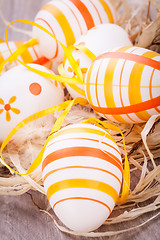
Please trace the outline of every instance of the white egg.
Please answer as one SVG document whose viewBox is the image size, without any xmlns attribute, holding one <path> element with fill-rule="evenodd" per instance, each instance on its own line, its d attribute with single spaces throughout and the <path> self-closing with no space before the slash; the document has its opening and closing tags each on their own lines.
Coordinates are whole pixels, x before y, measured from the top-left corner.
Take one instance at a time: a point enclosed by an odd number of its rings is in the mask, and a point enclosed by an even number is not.
<svg viewBox="0 0 160 240">
<path fill-rule="evenodd" d="M 109 216 L 116 204 L 121 187 L 122 177 L 123 170 L 121 156 L 117 145 L 111 136 L 111 135 L 101 128 L 90 124 L 80 123 L 78 124 L 73 124 L 63 128 L 54 134 L 48 143 L 44 152 L 42 166 L 44 186 L 48 199 L 57 217 L 69 228 L 75 231 L 82 232 L 87 232 L 95 230 L 102 225 Z"/>
<path fill-rule="evenodd" d="M 92 1 L 88 0 L 83 1 L 81 0 L 67 0 L 63 1 L 59 0 L 52 0 L 42 7 L 42 8 L 37 14 L 35 18 L 35 22 L 46 29 L 51 33 L 62 43 L 67 47 L 73 45 L 76 40 L 89 29 L 99 24 L 104 23 L 114 23 L 116 18 L 116 12 L 110 1 L 106 0 L 96 0 Z M 41 52 L 46 58 L 53 59 L 58 63 L 62 62 L 64 57 L 64 52 L 62 48 L 58 42 L 43 31 L 37 27 L 33 27 L 33 37 L 38 39 L 39 43 L 39 47 Z"/>
<path fill-rule="evenodd" d="M 115 24 L 105 23 L 107 24 L 101 24 L 94 27 L 89 30 L 88 31 L 85 35 L 83 35 L 75 42 L 74 46 L 79 45 L 83 45 L 87 48 L 96 56 L 97 56 L 105 52 L 117 47 L 126 46 L 131 46 L 133 45 L 126 31 L 121 27 Z M 86 71 L 88 68 L 92 61 L 85 53 L 78 49 L 71 52 L 74 58 L 77 62 L 82 71 L 83 75 L 85 76 Z M 66 86 L 69 92 L 73 98 L 78 97 L 85 97 L 84 89 L 84 85 L 74 85 L 70 86 L 66 84 Z M 65 72 L 68 77 L 75 77 L 75 74 L 67 58 L 64 64 L 64 68 Z"/>
<path fill-rule="evenodd" d="M 41 76 L 41 75 L 35 73 L 20 65 L 15 67 L 14 67 L 3 74 L 0 78 L 0 138 L 0 142 L 4 141 L 4 140 L 13 128 L 20 122 L 24 119 L 35 113 L 58 104 L 62 103 L 64 100 L 64 92 L 60 84 L 56 82 Z M 32 67 L 41 71 L 51 73 L 46 67 L 35 64 L 28 64 Z"/>
</svg>

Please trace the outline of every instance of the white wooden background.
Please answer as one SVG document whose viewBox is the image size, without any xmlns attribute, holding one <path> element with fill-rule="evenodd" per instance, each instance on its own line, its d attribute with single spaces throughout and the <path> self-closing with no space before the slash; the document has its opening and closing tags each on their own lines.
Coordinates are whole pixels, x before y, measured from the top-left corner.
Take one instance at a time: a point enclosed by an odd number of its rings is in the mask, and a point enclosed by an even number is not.
<svg viewBox="0 0 160 240">
<path fill-rule="evenodd" d="M 83 240 L 87 239 L 91 240 L 93 238 L 77 237 L 60 232 L 54 224 L 50 217 L 44 213 L 40 212 L 37 207 L 33 204 L 29 195 L 26 193 L 22 195 L 14 197 L 12 196 L 0 196 L 0 240 L 62 240 Z M 34 17 L 38 10 L 48 1 L 46 0 L 0 0 L 0 9 L 4 16 L 9 22 L 15 20 L 19 19 L 23 19 L 34 20 Z M 156 218 L 148 224 L 140 228 L 135 230 L 128 233 L 122 234 L 118 236 L 110 238 L 104 237 L 98 239 L 102 240 L 106 239 L 119 240 L 160 240 L 160 219 Z M 31 192 L 36 203 L 43 209 L 45 209 L 47 201 L 46 197 L 37 192 Z M 142 223 L 149 217 L 150 217 L 154 214 L 152 213 L 143 216 L 133 222 L 128 224 L 124 223 L 118 228 L 127 228 L 133 225 L 137 225 L 137 222 Z M 23 34 L 20 34 L 9 29 L 9 40 L 26 40 L 29 38 Z M 0 38 L 4 39 L 4 35 L 6 27 L 0 18 Z M 22 28 L 31 30 L 32 27 L 26 25 Z M 101 227 L 100 230 L 102 231 L 107 230 L 107 227 Z M 113 226 L 110 230 L 114 230 Z"/>
</svg>

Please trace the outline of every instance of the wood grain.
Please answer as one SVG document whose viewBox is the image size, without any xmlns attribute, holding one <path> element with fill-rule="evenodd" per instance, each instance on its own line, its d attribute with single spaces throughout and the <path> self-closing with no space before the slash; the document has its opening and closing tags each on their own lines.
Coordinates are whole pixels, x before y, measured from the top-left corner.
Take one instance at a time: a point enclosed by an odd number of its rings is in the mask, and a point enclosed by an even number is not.
<svg viewBox="0 0 160 240">
<path fill-rule="evenodd" d="M 46 214 L 38 209 L 33 203 L 29 194 L 26 193 L 22 195 L 14 197 L 12 196 L 0 196 L 0 239 L 3 240 L 60 240 L 84 240 L 86 239 L 90 240 L 94 238 L 92 238 L 78 237 L 63 233 L 57 229 L 52 219 Z M 34 20 L 35 15 L 37 12 L 48 0 L 0 0 L 0 9 L 4 16 L 9 22 L 15 20 L 19 19 L 23 19 Z M 125 240 L 160 240 L 160 219 L 156 218 L 148 224 L 138 229 L 118 236 L 107 238 L 108 237 L 95 238 L 101 240 L 107 239 L 118 240 L 126 239 Z M 119 226 L 115 226 L 109 227 L 103 226 L 99 229 L 102 231 L 118 229 L 124 228 L 128 228 L 143 222 L 150 217 L 156 213 L 151 213 L 142 216 L 131 223 L 124 223 Z M 46 209 L 48 202 L 45 196 L 37 192 L 29 191 L 33 196 L 34 200 L 42 209 Z M 25 34 L 18 33 L 10 29 L 9 32 L 9 40 L 27 40 L 28 36 L 23 35 Z M 6 27 L 0 19 L 0 38 L 5 39 L 5 29 Z M 17 25 L 17 27 L 21 27 L 30 31 L 32 27 L 27 25 Z M 52 209 L 50 212 L 53 214 Z"/>
</svg>

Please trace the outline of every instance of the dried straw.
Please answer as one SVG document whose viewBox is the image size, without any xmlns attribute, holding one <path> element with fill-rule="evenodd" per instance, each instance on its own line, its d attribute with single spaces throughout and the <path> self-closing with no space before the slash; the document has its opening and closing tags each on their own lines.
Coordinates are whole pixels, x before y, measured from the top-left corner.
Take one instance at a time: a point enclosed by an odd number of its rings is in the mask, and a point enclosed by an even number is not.
<svg viewBox="0 0 160 240">
<path fill-rule="evenodd" d="M 160 208 L 160 167 L 159 163 L 160 151 L 160 116 L 154 116 L 145 124 L 115 124 L 121 129 L 125 136 L 126 147 L 131 170 L 131 191 L 125 204 L 117 205 L 110 216 L 104 224 L 106 231 L 83 234 L 72 232 L 61 226 L 54 220 L 55 223 L 60 230 L 71 234 L 92 237 L 113 236 L 142 226 L 158 216 L 160 213 L 156 211 Z M 111 2 L 115 4 L 118 14 L 118 24 L 126 29 L 134 43 L 138 46 L 148 48 L 160 52 L 160 2 L 155 0 L 146 0 L 140 1 L 132 0 L 128 1 L 124 0 L 115 0 Z M 55 114 L 44 118 L 44 122 L 43 126 L 37 121 L 31 123 L 27 125 L 18 132 L 16 137 L 17 141 L 9 143 L 4 153 L 4 157 L 7 163 L 14 168 L 21 172 L 25 171 L 30 165 L 43 146 L 50 131 L 59 113 Z M 38 191 L 44 194 L 43 184 L 41 178 L 41 166 L 33 173 L 28 176 L 18 176 L 7 170 L 1 163 L 0 168 L 0 194 L 9 195 L 19 195 L 24 193 L 31 189 Z M 88 118 L 93 117 L 100 117 L 88 107 L 74 106 L 64 121 L 63 126 L 73 123 L 76 123 Z M 121 230 L 116 230 L 116 224 L 124 222 L 130 222 L 148 212 L 155 212 L 156 214 L 141 224 L 125 229 L 121 226 Z M 123 158 L 124 152 L 122 138 L 114 132 L 109 130 L 119 147 Z M 113 225 L 113 231 L 107 231 L 108 227 Z M 67 94 L 66 99 L 71 98 Z"/>
</svg>

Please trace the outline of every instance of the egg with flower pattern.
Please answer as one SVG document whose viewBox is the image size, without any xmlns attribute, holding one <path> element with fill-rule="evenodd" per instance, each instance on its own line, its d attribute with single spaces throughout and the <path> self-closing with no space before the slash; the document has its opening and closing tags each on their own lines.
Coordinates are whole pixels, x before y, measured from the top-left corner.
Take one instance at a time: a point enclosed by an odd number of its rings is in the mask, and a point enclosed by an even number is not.
<svg viewBox="0 0 160 240">
<path fill-rule="evenodd" d="M 24 67 L 19 65 L 19 66 L 14 67 L 3 74 L 0 78 L 0 124 L 0 141 L 2 142 L 16 125 L 24 119 L 35 113 L 58 104 L 64 101 L 64 92 L 60 84 L 58 83 L 43 77 L 31 71 Z M 28 64 L 36 69 L 46 72 L 50 73 L 50 70 L 42 66 L 35 64 Z"/>
</svg>

